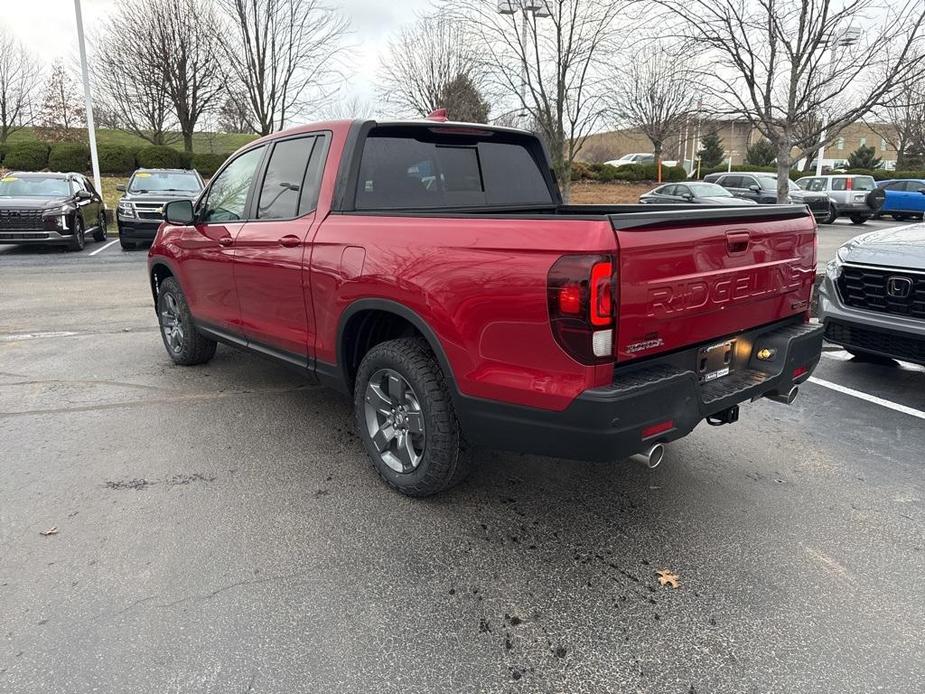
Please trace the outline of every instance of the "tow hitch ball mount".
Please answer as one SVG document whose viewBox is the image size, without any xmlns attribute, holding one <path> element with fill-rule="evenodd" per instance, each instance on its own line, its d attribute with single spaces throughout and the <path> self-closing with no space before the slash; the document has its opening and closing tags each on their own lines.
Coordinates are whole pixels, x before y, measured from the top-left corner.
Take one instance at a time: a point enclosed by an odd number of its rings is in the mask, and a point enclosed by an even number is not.
<svg viewBox="0 0 925 694">
<path fill-rule="evenodd" d="M 719 426 L 727 424 L 731 424 L 737 422 L 739 418 L 739 405 L 734 405 L 730 407 L 707 417 L 706 420 L 709 425 L 714 426 Z"/>
</svg>

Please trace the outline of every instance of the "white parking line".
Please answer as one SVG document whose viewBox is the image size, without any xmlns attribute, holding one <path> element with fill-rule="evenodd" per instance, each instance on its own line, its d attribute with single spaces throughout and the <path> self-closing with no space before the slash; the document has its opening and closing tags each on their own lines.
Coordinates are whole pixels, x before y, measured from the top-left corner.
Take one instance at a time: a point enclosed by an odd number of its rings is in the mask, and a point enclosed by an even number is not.
<svg viewBox="0 0 925 694">
<path fill-rule="evenodd" d="M 118 242 L 118 239 L 115 239 L 101 247 L 88 254 L 89 256 L 93 256 L 103 251 L 107 248 Z"/>
<path fill-rule="evenodd" d="M 925 420 L 925 412 L 890 401 L 850 388 L 834 383 L 814 377 L 810 377 L 808 381 L 826 388 L 854 397 L 879 405 L 892 410 Z"/>
</svg>

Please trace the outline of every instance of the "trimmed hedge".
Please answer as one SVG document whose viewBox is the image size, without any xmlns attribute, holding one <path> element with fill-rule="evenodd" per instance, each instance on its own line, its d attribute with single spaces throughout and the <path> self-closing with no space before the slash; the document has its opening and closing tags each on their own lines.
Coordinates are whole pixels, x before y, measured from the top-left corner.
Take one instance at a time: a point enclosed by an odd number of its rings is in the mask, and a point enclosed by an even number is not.
<svg viewBox="0 0 925 694">
<path fill-rule="evenodd" d="M 572 173 L 571 177 L 573 181 L 586 180 L 601 182 L 624 181 L 633 182 L 657 180 L 657 168 L 655 164 L 649 164 L 643 165 L 635 164 L 616 167 L 606 164 L 575 162 L 572 167 Z M 687 174 L 683 167 L 668 167 L 662 164 L 662 181 L 677 181 L 687 179 Z"/>
<path fill-rule="evenodd" d="M 195 153 L 192 158 L 192 168 L 195 168 L 203 178 L 211 178 L 228 157 L 228 154 L 208 153 Z"/>
<path fill-rule="evenodd" d="M 118 175 L 129 175 L 137 168 L 135 155 L 132 149 L 128 147 L 120 145 L 100 145 L 98 148 L 99 164 L 101 174 Z"/>
<path fill-rule="evenodd" d="M 167 146 L 148 146 L 140 149 L 137 154 L 136 160 L 139 167 L 146 168 L 184 168 L 184 153 Z"/>
<path fill-rule="evenodd" d="M 4 166 L 10 170 L 33 171 L 39 171 L 47 168 L 49 156 L 49 146 L 40 142 L 22 142 L 11 145 L 4 158 Z"/>
<path fill-rule="evenodd" d="M 89 147 L 81 143 L 65 142 L 52 144 L 48 158 L 48 168 L 54 171 L 67 172 L 85 172 L 89 169 L 90 155 Z"/>
</svg>

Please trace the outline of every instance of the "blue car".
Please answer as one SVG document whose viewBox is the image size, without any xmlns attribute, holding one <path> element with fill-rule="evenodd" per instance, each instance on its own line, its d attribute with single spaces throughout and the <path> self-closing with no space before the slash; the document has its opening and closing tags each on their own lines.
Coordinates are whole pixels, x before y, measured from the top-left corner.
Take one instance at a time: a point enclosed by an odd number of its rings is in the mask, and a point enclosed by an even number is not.
<svg viewBox="0 0 925 694">
<path fill-rule="evenodd" d="M 890 214 L 894 219 L 899 221 L 911 218 L 922 218 L 925 213 L 925 179 L 894 179 L 878 182 L 878 191 L 871 192 L 874 198 L 880 197 L 879 191 L 882 191 L 882 204 L 878 209 L 878 215 Z"/>
</svg>

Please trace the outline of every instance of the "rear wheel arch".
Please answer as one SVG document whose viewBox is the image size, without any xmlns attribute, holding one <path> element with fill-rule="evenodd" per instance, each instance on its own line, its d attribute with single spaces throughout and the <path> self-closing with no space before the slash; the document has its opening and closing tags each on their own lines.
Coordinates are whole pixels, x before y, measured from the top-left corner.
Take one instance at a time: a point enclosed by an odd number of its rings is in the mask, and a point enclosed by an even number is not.
<svg viewBox="0 0 925 694">
<path fill-rule="evenodd" d="M 400 303 L 384 299 L 363 299 L 350 304 L 340 317 L 337 336 L 337 366 L 340 384 L 348 393 L 352 393 L 355 379 L 360 363 L 367 352 L 378 344 L 395 338 L 418 336 L 425 341 L 435 356 L 450 386 L 450 392 L 455 398 L 456 390 L 453 372 L 441 342 L 427 322 L 411 309 Z"/>
</svg>

